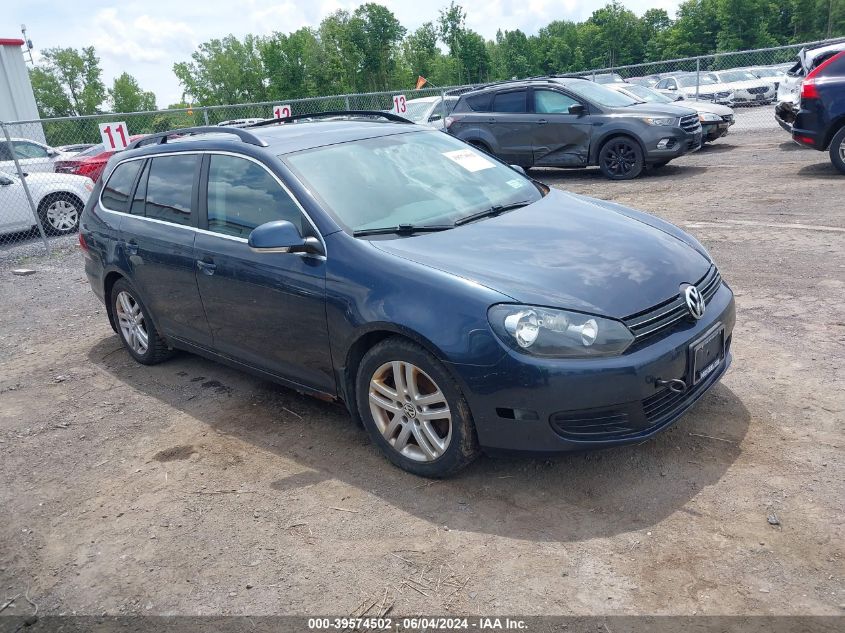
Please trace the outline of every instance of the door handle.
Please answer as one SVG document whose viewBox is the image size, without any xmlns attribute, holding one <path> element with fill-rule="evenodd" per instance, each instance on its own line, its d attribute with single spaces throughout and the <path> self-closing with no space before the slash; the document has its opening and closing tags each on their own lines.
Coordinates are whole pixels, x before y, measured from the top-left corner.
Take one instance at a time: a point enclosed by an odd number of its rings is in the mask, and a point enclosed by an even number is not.
<svg viewBox="0 0 845 633">
<path fill-rule="evenodd" d="M 537 122 L 537 124 L 542 125 L 544 125 L 548 123 L 549 122 L 545 119 L 539 119 Z"/>
<path fill-rule="evenodd" d="M 196 260 L 196 263 L 198 270 L 207 275 L 213 275 L 216 269 L 216 265 L 213 263 L 200 260 Z"/>
<path fill-rule="evenodd" d="M 488 123 L 495 123 L 497 119 L 492 117 L 488 119 Z"/>
<path fill-rule="evenodd" d="M 138 251 L 138 245 L 135 241 L 131 241 L 126 244 L 126 251 L 128 255 L 133 256 L 137 255 Z"/>
</svg>

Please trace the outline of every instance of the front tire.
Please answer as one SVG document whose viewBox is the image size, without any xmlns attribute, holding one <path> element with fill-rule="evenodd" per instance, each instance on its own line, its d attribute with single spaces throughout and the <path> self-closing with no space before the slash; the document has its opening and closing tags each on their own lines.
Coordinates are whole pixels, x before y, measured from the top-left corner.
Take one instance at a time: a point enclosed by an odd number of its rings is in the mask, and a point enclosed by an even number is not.
<svg viewBox="0 0 845 633">
<path fill-rule="evenodd" d="M 371 439 L 394 465 L 414 474 L 426 477 L 441 478 L 454 474 L 472 462 L 480 453 L 477 437 L 469 408 L 458 385 L 440 362 L 420 346 L 401 338 L 396 337 L 383 340 L 366 353 L 359 366 L 356 381 L 356 397 L 359 414 Z"/>
<path fill-rule="evenodd" d="M 42 226 L 48 235 L 64 235 L 78 231 L 79 223 L 84 206 L 80 200 L 72 195 L 64 193 L 57 193 L 46 196 L 39 206 L 39 214 Z"/>
<path fill-rule="evenodd" d="M 173 352 L 158 332 L 150 317 L 147 309 L 140 300 L 136 291 L 125 279 L 119 279 L 112 288 L 111 295 L 113 319 L 122 342 L 129 353 L 137 362 L 147 365 L 153 365 L 161 362 L 171 357 Z"/>
<path fill-rule="evenodd" d="M 599 152 L 598 160 L 600 169 L 605 176 L 612 180 L 626 180 L 636 178 L 644 170 L 644 162 L 643 153 L 639 145 L 634 139 L 624 136 L 618 136 L 610 139 L 604 143 Z"/>
<path fill-rule="evenodd" d="M 843 126 L 834 136 L 831 141 L 829 149 L 830 158 L 832 163 L 841 173 L 845 174 L 845 126 Z"/>
</svg>

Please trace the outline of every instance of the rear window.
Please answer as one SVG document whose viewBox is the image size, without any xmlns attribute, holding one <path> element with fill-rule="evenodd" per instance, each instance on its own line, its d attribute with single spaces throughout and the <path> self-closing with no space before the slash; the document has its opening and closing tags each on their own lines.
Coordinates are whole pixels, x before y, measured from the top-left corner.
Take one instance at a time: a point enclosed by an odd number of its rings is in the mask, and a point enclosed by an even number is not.
<svg viewBox="0 0 845 633">
<path fill-rule="evenodd" d="M 145 217 L 185 225 L 191 224 L 191 204 L 194 176 L 199 159 L 197 155 L 156 156 L 151 161 L 147 183 L 147 192 L 145 206 Z"/>
<path fill-rule="evenodd" d="M 77 153 L 74 157 L 75 158 L 89 157 L 99 155 L 105 151 L 105 146 L 102 144 L 97 144 L 81 152 Z"/>
<path fill-rule="evenodd" d="M 821 76 L 835 76 L 845 74 L 845 54 L 841 53 L 831 52 L 830 54 L 818 57 L 818 59 L 814 61 L 814 69 L 822 63 L 830 59 L 833 54 L 838 56 L 834 59 L 821 70 L 819 74 Z"/>
<path fill-rule="evenodd" d="M 509 113 L 523 113 L 527 112 L 527 91 L 523 90 L 518 91 L 504 92 L 496 94 L 493 100 L 492 107 L 492 112 Z"/>
<path fill-rule="evenodd" d="M 129 203 L 129 199 L 132 187 L 143 161 L 141 160 L 133 160 L 122 163 L 116 167 L 102 191 L 101 198 L 103 204 L 107 209 L 124 213 L 128 211 Z"/>
</svg>

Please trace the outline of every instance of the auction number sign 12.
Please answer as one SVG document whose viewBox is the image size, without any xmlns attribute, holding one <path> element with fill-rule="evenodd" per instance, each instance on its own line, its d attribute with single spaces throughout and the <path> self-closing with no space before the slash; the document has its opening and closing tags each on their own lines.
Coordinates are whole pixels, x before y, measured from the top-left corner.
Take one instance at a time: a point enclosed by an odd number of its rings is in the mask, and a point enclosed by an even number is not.
<svg viewBox="0 0 845 633">
<path fill-rule="evenodd" d="M 125 149 L 129 143 L 129 138 L 128 129 L 125 122 L 112 122 L 108 123 L 103 123 L 99 124 L 99 128 L 103 145 L 107 151 L 119 151 Z"/>
<path fill-rule="evenodd" d="M 395 114 L 404 115 L 407 111 L 407 101 L 405 95 L 393 95 L 393 111 Z"/>
<path fill-rule="evenodd" d="M 292 114 L 291 106 L 287 104 L 283 105 L 277 105 L 273 107 L 273 112 L 274 118 L 280 119 L 290 117 Z"/>
</svg>

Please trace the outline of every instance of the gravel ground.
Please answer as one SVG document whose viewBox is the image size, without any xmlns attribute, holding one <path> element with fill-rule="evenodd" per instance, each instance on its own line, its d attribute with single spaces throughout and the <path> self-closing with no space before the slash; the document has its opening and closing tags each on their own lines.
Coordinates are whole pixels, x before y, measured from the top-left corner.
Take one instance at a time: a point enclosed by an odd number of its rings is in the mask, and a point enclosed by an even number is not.
<svg viewBox="0 0 845 633">
<path fill-rule="evenodd" d="M 845 405 L 845 258 L 844 182 L 822 153 L 800 149 L 780 131 L 737 133 L 633 182 L 607 182 L 596 170 L 536 171 L 536 176 L 558 187 L 616 201 L 657 214 L 693 232 L 709 248 L 738 298 L 733 368 L 686 417 L 662 435 L 642 445 L 549 460 L 483 458 L 456 479 L 435 482 L 416 478 L 389 466 L 340 406 L 310 398 L 185 353 L 157 367 L 134 364 L 106 322 L 105 311 L 88 288 L 73 238 L 58 240 L 52 257 L 35 257 L 39 244 L 25 240 L 0 254 L 0 376 L 0 597 L 27 593 L 42 614 L 350 614 L 393 605 L 393 614 L 841 614 L 845 611 L 843 425 Z M 31 613 L 34 608 L 21 596 L 3 615 Z M 38 271 L 24 278 L 10 274 L 21 263 Z"/>
</svg>

